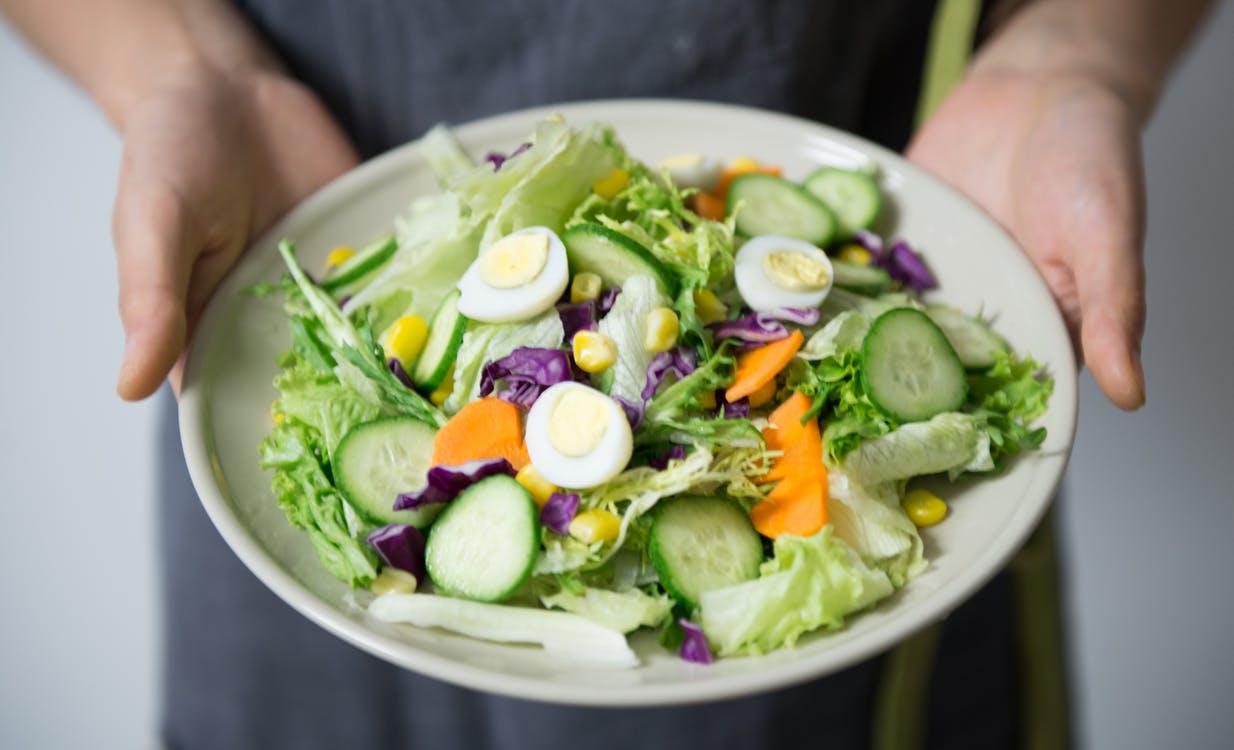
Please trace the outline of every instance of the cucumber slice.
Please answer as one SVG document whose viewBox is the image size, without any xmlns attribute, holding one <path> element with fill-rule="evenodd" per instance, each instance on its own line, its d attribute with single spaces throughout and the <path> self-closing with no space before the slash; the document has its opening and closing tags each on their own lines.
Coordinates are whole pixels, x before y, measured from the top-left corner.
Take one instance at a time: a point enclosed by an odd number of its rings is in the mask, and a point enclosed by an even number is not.
<svg viewBox="0 0 1234 750">
<path fill-rule="evenodd" d="M 623 234 L 600 224 L 586 223 L 570 227 L 561 234 L 562 241 L 566 248 L 571 273 L 589 272 L 597 274 L 605 287 L 622 286 L 632 275 L 646 275 L 655 279 L 661 292 L 671 298 L 676 298 L 677 286 L 675 278 L 655 256 L 638 242 Z"/>
<path fill-rule="evenodd" d="M 472 485 L 451 502 L 431 529 L 426 545 L 426 568 L 434 584 L 445 591 L 478 601 L 498 602 L 512 595 L 530 576 L 539 548 L 539 533 L 538 511 L 530 493 L 513 478 L 502 475 L 490 477 Z"/>
<path fill-rule="evenodd" d="M 804 240 L 823 248 L 833 239 L 837 227 L 836 220 L 830 209 L 811 194 L 792 182 L 767 174 L 751 173 L 735 177 L 729 185 L 727 200 L 727 214 L 732 215 L 738 203 L 742 204 L 735 223 L 737 234 L 750 237 L 766 234 L 784 235 Z"/>
<path fill-rule="evenodd" d="M 838 287 L 864 295 L 876 296 L 886 291 L 890 288 L 892 280 L 890 274 L 885 270 L 877 266 L 863 265 L 835 258 L 831 258 L 833 273 L 833 284 Z"/>
<path fill-rule="evenodd" d="M 660 504 L 652 524 L 648 545 L 648 553 L 662 585 L 672 597 L 692 611 L 698 609 L 701 594 L 756 578 L 763 558 L 762 541 L 746 513 L 734 502 L 717 497 L 681 496 Z"/>
<path fill-rule="evenodd" d="M 356 254 L 332 270 L 319 285 L 324 290 L 332 292 L 361 280 L 384 265 L 395 253 L 398 246 L 395 238 L 391 236 L 373 242 L 360 249 Z"/>
<path fill-rule="evenodd" d="M 969 316 L 961 311 L 945 305 L 929 305 L 924 312 L 937 324 L 953 347 L 964 367 L 970 370 L 984 370 L 995 364 L 995 354 L 1009 351 L 1009 346 L 1006 341 L 978 318 Z"/>
<path fill-rule="evenodd" d="M 450 291 L 439 305 L 430 322 L 428 336 L 421 354 L 417 358 L 411 373 L 413 383 L 423 392 L 432 393 L 442 384 L 449 373 L 462 342 L 469 320 L 458 311 L 457 304 L 460 292 L 456 289 Z"/>
<path fill-rule="evenodd" d="M 882 207 L 882 195 L 877 185 L 871 177 L 865 174 L 835 168 L 825 167 L 816 171 L 806 178 L 802 186 L 831 209 L 837 221 L 837 239 L 850 238 L 857 229 L 869 229 L 877 219 Z"/>
<path fill-rule="evenodd" d="M 335 453 L 333 468 L 335 482 L 344 496 L 361 516 L 372 523 L 381 525 L 393 523 L 423 527 L 429 525 L 441 508 L 431 505 L 415 510 L 392 510 L 398 494 L 422 488 L 426 482 L 426 473 L 430 466 L 435 430 L 430 426 L 411 417 L 393 416 L 357 425 L 344 436 Z"/>
<path fill-rule="evenodd" d="M 868 398 L 880 409 L 901 423 L 926 420 L 940 413 L 959 409 L 967 396 L 967 383 L 965 371 L 954 349 L 938 326 L 923 312 L 910 308 L 895 308 L 884 313 L 874 320 L 862 344 L 862 379 Z"/>
</svg>

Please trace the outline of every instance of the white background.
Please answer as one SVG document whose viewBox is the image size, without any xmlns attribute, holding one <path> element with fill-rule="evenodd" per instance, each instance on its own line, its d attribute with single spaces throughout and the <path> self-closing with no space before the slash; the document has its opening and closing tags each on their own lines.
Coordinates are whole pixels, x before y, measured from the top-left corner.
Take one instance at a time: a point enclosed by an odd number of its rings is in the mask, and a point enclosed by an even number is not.
<svg viewBox="0 0 1234 750">
<path fill-rule="evenodd" d="M 0 22 L 0 278 L 6 280 L 0 322 L 0 472 L 4 514 L 0 526 L 0 748 L 154 748 L 157 736 L 158 587 L 151 457 L 156 437 L 154 404 L 124 405 L 111 390 L 124 341 L 115 309 L 115 273 L 108 225 L 120 142 L 86 100 L 40 62 Z M 1150 207 L 1148 252 L 1150 316 L 1144 351 L 1149 387 L 1147 408 L 1125 415 L 1107 404 L 1087 374 L 1082 379 L 1080 427 L 1063 512 L 1081 737 L 1090 748 L 1223 747 L 1234 737 L 1234 647 L 1229 636 L 1234 616 L 1234 493 L 1231 489 L 1234 347 L 1227 297 L 1234 277 L 1234 240 L 1228 226 L 1234 210 L 1234 88 L 1234 6 L 1225 2 L 1179 72 L 1146 136 Z"/>
</svg>

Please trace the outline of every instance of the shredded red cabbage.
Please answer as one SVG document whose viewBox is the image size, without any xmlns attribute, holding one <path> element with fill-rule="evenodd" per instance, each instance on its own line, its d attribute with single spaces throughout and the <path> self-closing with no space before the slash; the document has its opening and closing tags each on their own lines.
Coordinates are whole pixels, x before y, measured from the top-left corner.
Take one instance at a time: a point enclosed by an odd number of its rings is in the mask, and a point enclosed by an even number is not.
<svg viewBox="0 0 1234 750">
<path fill-rule="evenodd" d="M 690 662 L 702 664 L 709 664 L 713 662 L 713 657 L 706 638 L 701 627 L 684 618 L 680 618 L 678 622 L 685 634 L 681 645 L 680 654 L 682 659 Z"/>
<path fill-rule="evenodd" d="M 618 285 L 602 291 L 598 301 L 598 311 L 601 315 L 606 314 L 610 311 L 617 298 L 621 294 L 621 289 Z"/>
<path fill-rule="evenodd" d="M 748 398 L 741 398 L 736 401 L 723 403 L 721 410 L 722 417 L 726 419 L 749 418 L 750 412 L 750 406 Z"/>
<path fill-rule="evenodd" d="M 503 400 L 529 409 L 542 393 L 553 385 L 574 379 L 569 356 L 563 350 L 526 347 L 519 347 L 508 356 L 486 364 L 481 371 L 480 396 L 486 396 L 494 392 L 498 381 L 503 382 L 503 386 L 496 395 Z"/>
<path fill-rule="evenodd" d="M 576 493 L 565 494 L 556 492 L 551 494 L 548 500 L 541 510 L 540 517 L 541 524 L 555 533 L 562 536 L 568 535 L 570 523 L 577 513 L 580 502 L 580 496 Z"/>
<path fill-rule="evenodd" d="M 484 160 L 493 164 L 495 172 L 499 170 L 506 160 L 510 159 L 526 151 L 532 144 L 528 142 L 524 142 L 512 152 L 508 156 L 496 151 L 489 152 L 484 158 Z"/>
<path fill-rule="evenodd" d="M 419 583 L 427 579 L 424 560 L 425 548 L 425 540 L 423 534 L 416 527 L 398 524 L 391 524 L 371 532 L 366 539 L 386 565 L 411 573 Z"/>
<path fill-rule="evenodd" d="M 425 505 L 449 502 L 473 484 L 487 477 L 502 474 L 512 477 L 517 475 L 509 461 L 503 458 L 473 460 L 454 466 L 434 466 L 427 471 L 427 485 L 418 491 L 399 494 L 393 505 L 393 510 L 417 509 Z"/>
<path fill-rule="evenodd" d="M 645 403 L 631 401 L 619 395 L 611 396 L 622 408 L 632 430 L 637 428 L 644 417 Z"/>
<path fill-rule="evenodd" d="M 663 381 L 671 374 L 680 379 L 693 372 L 697 365 L 697 354 L 692 348 L 680 346 L 666 352 L 658 353 L 648 366 L 646 374 L 646 384 L 641 394 L 644 402 L 652 398 Z"/>
<path fill-rule="evenodd" d="M 564 331 L 564 338 L 565 342 L 571 342 L 575 334 L 583 330 L 593 331 L 598 328 L 597 319 L 597 305 L 594 299 L 578 303 L 559 304 L 556 308 L 562 323 Z"/>
<path fill-rule="evenodd" d="M 882 265 L 892 277 L 903 285 L 918 291 L 923 291 L 938 287 L 936 279 L 925 264 L 923 258 L 909 246 L 905 240 L 896 240 L 892 245 L 883 261 Z"/>
<path fill-rule="evenodd" d="M 735 319 L 715 322 L 707 326 L 713 333 L 716 339 L 732 338 L 749 343 L 766 343 L 787 337 L 789 333 L 787 327 L 780 321 L 787 321 L 798 325 L 809 326 L 817 324 L 821 315 L 817 308 L 780 308 L 773 310 L 753 312 Z"/>
<path fill-rule="evenodd" d="M 686 451 L 684 446 L 680 445 L 672 445 L 674 446 L 664 453 L 652 458 L 648 463 L 649 467 L 659 470 L 665 470 L 668 466 L 669 462 L 673 460 L 683 460 L 686 456 Z"/>
<path fill-rule="evenodd" d="M 867 250 L 871 255 L 875 264 L 880 264 L 883 257 L 883 241 L 881 237 L 871 231 L 864 229 L 859 229 L 854 232 L 853 238 L 855 242 Z"/>
<path fill-rule="evenodd" d="M 397 358 L 390 358 L 387 362 L 388 367 L 392 373 L 396 376 L 401 383 L 410 389 L 414 388 L 413 382 L 410 376 L 403 367 Z"/>
</svg>

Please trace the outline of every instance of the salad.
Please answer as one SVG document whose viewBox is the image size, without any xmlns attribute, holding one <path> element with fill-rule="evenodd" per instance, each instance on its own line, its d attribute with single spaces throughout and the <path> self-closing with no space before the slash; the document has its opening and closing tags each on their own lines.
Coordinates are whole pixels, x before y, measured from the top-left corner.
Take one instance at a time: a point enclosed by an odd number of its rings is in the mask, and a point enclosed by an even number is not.
<svg viewBox="0 0 1234 750">
<path fill-rule="evenodd" d="M 302 267 L 289 240 L 279 245 L 289 273 L 259 293 L 282 292 L 293 345 L 280 357 L 271 430 L 259 450 L 287 520 L 306 532 L 323 566 L 338 579 L 376 595 L 367 606 L 371 616 L 498 641 L 539 644 L 552 653 L 598 666 L 629 666 L 638 662 L 624 635 L 640 629 L 655 629 L 665 647 L 696 663 L 787 648 L 811 630 L 834 629 L 927 570 L 919 528 L 943 521 L 948 503 L 909 482 L 921 475 L 996 472 L 1021 451 L 1039 448 L 1046 434 L 1031 424 L 1044 413 L 1053 384 L 1036 361 L 1017 354 L 980 318 L 936 302 L 924 292 L 938 286 L 923 257 L 903 240 L 888 242 L 873 232 L 884 201 L 875 173 L 822 167 L 799 183 L 784 178 L 778 166 L 684 154 L 652 167 L 630 156 L 610 128 L 595 123 L 579 130 L 550 118 L 514 151 L 473 163 L 444 127 L 429 132 L 417 146 L 443 189 L 414 201 L 392 234 L 360 248 L 336 248 L 313 276 Z"/>
</svg>

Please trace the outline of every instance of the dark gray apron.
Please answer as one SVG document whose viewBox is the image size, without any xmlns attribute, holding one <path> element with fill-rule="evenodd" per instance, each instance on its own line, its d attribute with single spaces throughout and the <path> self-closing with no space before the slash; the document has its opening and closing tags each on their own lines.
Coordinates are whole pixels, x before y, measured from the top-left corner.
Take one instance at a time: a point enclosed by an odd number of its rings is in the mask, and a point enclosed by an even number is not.
<svg viewBox="0 0 1234 750">
<path fill-rule="evenodd" d="M 318 91 L 366 157 L 405 142 L 439 121 L 457 122 L 542 103 L 610 97 L 657 96 L 727 101 L 785 111 L 857 132 L 895 149 L 908 139 L 934 2 L 777 0 L 498 1 L 248 0 L 240 4 L 298 77 Z M 283 604 L 247 571 L 221 541 L 199 505 L 184 469 L 171 399 L 164 394 L 161 539 L 165 620 L 162 735 L 169 748 L 506 748 L 639 748 L 869 748 L 883 661 L 878 658 L 812 684 L 741 700 L 683 708 L 636 710 L 563 708 L 497 697 L 453 687 L 386 664 L 336 639 Z M 1013 587 L 1002 575 L 950 618 L 939 639 L 922 702 L 926 745 L 943 748 L 1005 748 L 1017 744 Z"/>
</svg>

